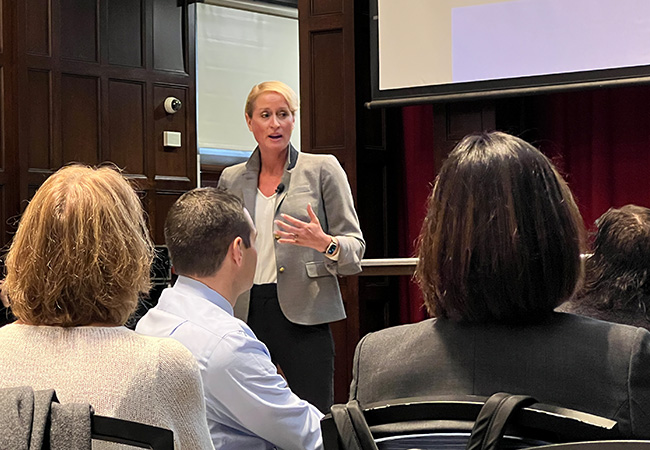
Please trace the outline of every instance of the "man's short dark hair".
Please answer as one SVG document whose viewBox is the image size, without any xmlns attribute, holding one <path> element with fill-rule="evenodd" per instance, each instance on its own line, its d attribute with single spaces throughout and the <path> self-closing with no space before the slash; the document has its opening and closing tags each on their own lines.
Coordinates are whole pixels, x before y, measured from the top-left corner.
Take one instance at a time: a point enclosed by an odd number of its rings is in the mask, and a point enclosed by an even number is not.
<svg viewBox="0 0 650 450">
<path fill-rule="evenodd" d="M 247 248 L 251 246 L 250 237 L 252 229 L 241 202 L 237 197 L 225 191 L 210 187 L 194 189 L 183 194 L 170 209 L 165 222 L 164 233 L 174 269 L 180 275 L 203 277 L 213 275 L 219 268 L 224 260 L 230 245 L 236 237 L 240 237 Z"/>
<path fill-rule="evenodd" d="M 581 295 L 599 309 L 638 309 L 640 314 L 649 317 L 650 299 L 650 209 L 634 205 L 625 205 L 619 209 L 611 208 L 596 221 L 597 231 L 595 236 L 593 254 L 586 260 L 586 277 L 585 288 Z"/>
<path fill-rule="evenodd" d="M 573 294 L 582 277 L 580 254 L 583 247 L 584 224 L 568 187 L 547 158 L 531 145 L 520 139 L 504 133 L 492 132 L 465 137 L 450 154 L 442 167 L 429 200 L 428 209 L 419 240 L 419 261 L 416 272 L 430 314 L 458 321 L 515 323 L 532 322 L 547 316 L 557 306 Z"/>
</svg>

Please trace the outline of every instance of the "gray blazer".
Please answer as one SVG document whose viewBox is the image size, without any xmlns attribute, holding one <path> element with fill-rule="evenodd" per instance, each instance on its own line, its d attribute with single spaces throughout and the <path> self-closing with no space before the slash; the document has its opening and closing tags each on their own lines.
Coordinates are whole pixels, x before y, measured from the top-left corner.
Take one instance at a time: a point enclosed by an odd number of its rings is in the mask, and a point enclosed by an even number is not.
<svg viewBox="0 0 650 450">
<path fill-rule="evenodd" d="M 347 177 L 334 155 L 300 153 L 291 145 L 282 182 L 284 189 L 278 195 L 275 217 L 283 213 L 308 222 L 307 204 L 311 205 L 318 218 L 325 233 L 335 236 L 339 243 L 339 261 L 332 261 L 316 250 L 289 244 L 275 244 L 279 304 L 285 316 L 293 323 L 304 325 L 312 325 L 337 321 L 346 317 L 337 277 L 341 275 L 352 275 L 361 271 L 360 261 L 365 250 L 365 246 Z M 242 199 L 247 210 L 254 216 L 260 164 L 260 155 L 258 147 L 247 162 L 226 168 L 221 175 L 218 186 L 231 192 Z M 248 315 L 249 291 L 238 298 L 235 308 L 235 315 L 245 321 Z"/>
<path fill-rule="evenodd" d="M 537 325 L 513 326 L 481 324 L 461 324 L 439 319 L 430 319 L 419 323 L 391 328 L 367 335 L 359 343 L 355 352 L 350 399 L 358 399 L 361 404 L 405 397 L 442 395 L 476 395 L 487 396 L 499 391 L 530 395 L 542 402 L 583 411 L 617 420 L 622 434 L 629 436 L 650 439 L 650 333 L 644 329 L 568 314 L 554 313 L 546 322 Z"/>
</svg>

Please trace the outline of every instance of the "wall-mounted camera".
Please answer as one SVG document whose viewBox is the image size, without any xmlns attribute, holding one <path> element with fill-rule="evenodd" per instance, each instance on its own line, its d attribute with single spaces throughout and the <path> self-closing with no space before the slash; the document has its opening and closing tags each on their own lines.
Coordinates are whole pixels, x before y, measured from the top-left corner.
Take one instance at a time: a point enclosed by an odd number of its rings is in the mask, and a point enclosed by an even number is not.
<svg viewBox="0 0 650 450">
<path fill-rule="evenodd" d="M 182 102 L 177 98 L 173 97 L 169 96 L 171 97 L 167 97 L 164 103 L 164 107 L 165 111 L 169 114 L 174 114 L 180 110 L 182 106 Z"/>
</svg>

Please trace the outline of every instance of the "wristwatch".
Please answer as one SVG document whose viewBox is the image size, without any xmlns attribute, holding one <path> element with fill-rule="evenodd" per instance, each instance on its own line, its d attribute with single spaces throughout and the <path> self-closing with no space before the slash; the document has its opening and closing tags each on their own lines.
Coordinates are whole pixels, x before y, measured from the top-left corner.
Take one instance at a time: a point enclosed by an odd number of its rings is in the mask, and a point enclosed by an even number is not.
<svg viewBox="0 0 650 450">
<path fill-rule="evenodd" d="M 333 238 L 330 243 L 327 247 L 323 253 L 329 256 L 331 256 L 335 254 L 338 248 L 338 244 L 337 243 Z"/>
</svg>

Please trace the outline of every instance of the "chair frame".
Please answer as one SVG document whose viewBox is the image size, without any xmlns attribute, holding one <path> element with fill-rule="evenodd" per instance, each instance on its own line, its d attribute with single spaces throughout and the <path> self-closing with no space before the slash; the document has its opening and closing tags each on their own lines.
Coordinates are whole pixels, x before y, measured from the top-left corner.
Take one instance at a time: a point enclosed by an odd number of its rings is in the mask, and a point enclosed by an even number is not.
<svg viewBox="0 0 650 450">
<path fill-rule="evenodd" d="M 650 450 L 650 441 L 632 440 L 613 440 L 609 441 L 590 441 L 576 442 L 561 444 L 554 444 L 535 447 L 530 450 Z"/>
<path fill-rule="evenodd" d="M 413 434 L 432 432 L 471 432 L 472 426 L 487 398 L 482 396 L 439 396 L 437 397 L 419 397 L 405 398 L 365 405 L 362 411 L 363 418 L 368 427 L 364 430 L 356 430 L 364 442 L 371 433 L 373 440 L 398 434 L 406 436 Z M 549 442 L 556 442 L 558 438 L 567 441 L 603 440 L 620 439 L 617 423 L 609 419 L 570 409 L 538 403 L 514 412 L 507 428 L 507 435 L 522 436 Z M 339 440 L 339 434 L 330 413 L 321 422 L 323 438 L 327 450 L 343 448 Z M 353 408 L 348 413 L 357 414 Z"/>
<path fill-rule="evenodd" d="M 154 450 L 174 450 L 174 436 L 171 430 L 150 425 L 105 416 L 91 415 L 91 435 L 92 439 L 130 445 L 136 447 Z"/>
</svg>

